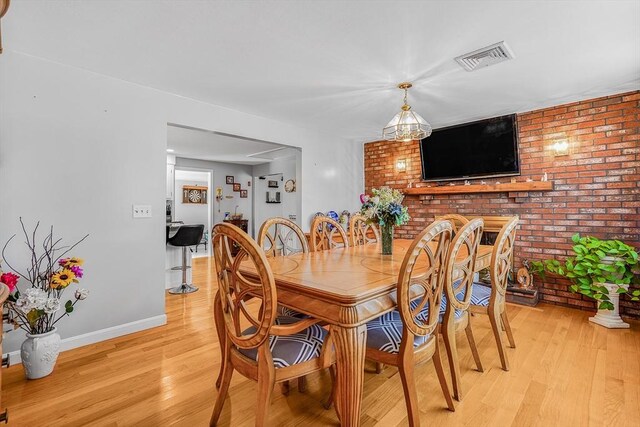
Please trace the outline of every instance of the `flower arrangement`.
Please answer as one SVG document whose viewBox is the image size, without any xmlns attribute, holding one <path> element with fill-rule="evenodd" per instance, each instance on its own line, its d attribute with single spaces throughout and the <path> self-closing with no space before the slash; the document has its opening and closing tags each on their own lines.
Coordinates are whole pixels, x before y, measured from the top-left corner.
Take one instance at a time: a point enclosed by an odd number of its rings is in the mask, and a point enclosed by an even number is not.
<svg viewBox="0 0 640 427">
<path fill-rule="evenodd" d="M 391 255 L 393 248 L 393 232 L 394 226 L 398 226 L 406 224 L 410 219 L 407 207 L 402 205 L 404 197 L 400 191 L 385 186 L 378 189 L 372 188 L 372 196 L 365 195 L 361 195 L 360 199 L 362 203 L 360 213 L 366 218 L 368 223 L 376 223 L 380 226 L 382 245 L 382 255 Z"/>
<path fill-rule="evenodd" d="M 372 196 L 364 195 L 361 196 L 362 207 L 360 213 L 366 217 L 369 222 L 377 223 L 381 226 L 387 225 L 396 226 L 400 226 L 406 224 L 410 219 L 408 212 L 407 207 L 402 205 L 404 197 L 400 191 L 385 186 L 378 189 L 372 188 Z"/>
<path fill-rule="evenodd" d="M 32 233 L 28 233 L 21 218 L 19 218 L 30 254 L 31 264 L 24 273 L 12 267 L 5 255 L 5 251 L 15 235 L 8 240 L 2 250 L 2 258 L 6 266 L 10 268 L 11 272 L 0 272 L 0 282 L 6 285 L 11 291 L 6 303 L 11 321 L 26 332 L 33 335 L 46 333 L 52 331 L 57 322 L 72 312 L 76 303 L 87 298 L 89 292 L 85 289 L 77 289 L 74 294 L 74 299 L 67 301 L 64 305 L 64 310 L 60 314 L 62 294 L 72 284 L 77 284 L 84 274 L 83 259 L 65 256 L 89 236 L 87 235 L 71 246 L 60 246 L 61 239 L 54 239 L 53 232 L 53 226 L 41 244 L 41 251 L 36 242 L 39 222 L 35 227 Z M 18 288 L 18 283 L 21 278 L 30 284 L 22 293 Z"/>
</svg>

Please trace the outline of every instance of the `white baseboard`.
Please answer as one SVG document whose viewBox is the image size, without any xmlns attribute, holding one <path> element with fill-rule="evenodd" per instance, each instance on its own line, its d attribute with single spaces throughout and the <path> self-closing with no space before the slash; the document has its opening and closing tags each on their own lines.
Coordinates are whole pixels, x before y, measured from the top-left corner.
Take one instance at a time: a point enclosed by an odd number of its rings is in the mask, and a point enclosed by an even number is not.
<svg viewBox="0 0 640 427">
<path fill-rule="evenodd" d="M 164 325 L 167 323 L 166 313 L 162 315 L 156 316 L 120 325 L 115 326 L 80 335 L 69 337 L 61 340 L 60 352 L 65 351 L 84 346 L 148 329 Z M 11 366 L 21 363 L 20 349 L 9 353 L 10 361 Z"/>
</svg>

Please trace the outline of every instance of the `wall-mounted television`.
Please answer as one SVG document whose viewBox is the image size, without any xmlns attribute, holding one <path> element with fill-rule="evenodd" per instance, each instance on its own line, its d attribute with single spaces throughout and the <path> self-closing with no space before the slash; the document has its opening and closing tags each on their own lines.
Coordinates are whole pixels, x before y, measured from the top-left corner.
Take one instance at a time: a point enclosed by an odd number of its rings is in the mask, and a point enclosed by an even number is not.
<svg viewBox="0 0 640 427">
<path fill-rule="evenodd" d="M 420 141 L 420 147 L 422 166 L 422 180 L 427 181 L 455 180 L 488 177 L 520 175 L 518 147 L 518 136 L 516 118 L 514 114 L 434 130 L 431 136 Z"/>
</svg>

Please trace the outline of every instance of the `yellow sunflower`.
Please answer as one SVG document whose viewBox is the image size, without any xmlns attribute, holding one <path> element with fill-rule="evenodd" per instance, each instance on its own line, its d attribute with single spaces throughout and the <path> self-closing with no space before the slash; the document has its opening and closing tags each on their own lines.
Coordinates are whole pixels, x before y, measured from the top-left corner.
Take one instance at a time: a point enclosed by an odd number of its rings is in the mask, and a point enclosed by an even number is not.
<svg viewBox="0 0 640 427">
<path fill-rule="evenodd" d="M 74 257 L 73 257 L 60 261 L 64 261 L 64 264 L 62 264 L 64 267 L 69 268 L 76 266 L 82 266 L 84 262 L 84 260 L 80 258 Z"/>
<path fill-rule="evenodd" d="M 55 273 L 51 276 L 50 286 L 52 289 L 65 288 L 73 282 L 76 277 L 74 272 L 67 268 L 65 268 Z"/>
</svg>

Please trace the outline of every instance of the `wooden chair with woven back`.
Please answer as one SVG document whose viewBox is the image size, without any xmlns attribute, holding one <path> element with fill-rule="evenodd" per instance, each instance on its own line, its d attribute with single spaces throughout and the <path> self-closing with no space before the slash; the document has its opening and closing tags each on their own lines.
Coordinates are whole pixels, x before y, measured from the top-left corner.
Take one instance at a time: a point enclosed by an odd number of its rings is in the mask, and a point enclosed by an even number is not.
<svg viewBox="0 0 640 427">
<path fill-rule="evenodd" d="M 456 400 L 462 400 L 460 369 L 456 341 L 456 334 L 464 329 L 478 371 L 483 372 L 483 368 L 480 360 L 471 325 L 470 307 L 472 295 L 473 282 L 477 252 L 483 229 L 483 221 L 480 217 L 470 221 L 459 229 L 450 246 L 445 274 L 443 302 L 440 309 L 442 325 L 441 331 L 448 357 L 453 387 L 453 395 Z"/>
<path fill-rule="evenodd" d="M 439 382 L 449 410 L 455 410 L 443 369 L 438 346 L 438 334 L 441 300 L 448 252 L 452 234 L 452 224 L 448 221 L 435 221 L 418 235 L 408 248 L 400 269 L 397 286 L 397 308 L 372 321 L 367 324 L 367 343 L 366 358 L 381 363 L 398 367 L 404 391 L 410 426 L 420 426 L 419 405 L 414 376 L 414 366 L 418 363 L 433 360 Z"/>
<path fill-rule="evenodd" d="M 480 283 L 474 283 L 473 288 L 470 308 L 472 313 L 488 314 L 500 357 L 503 370 L 508 371 L 509 365 L 504 340 L 501 333 L 503 327 L 511 347 L 515 348 L 515 342 L 506 311 L 506 293 L 508 281 L 508 276 L 512 266 L 513 252 L 515 242 L 516 230 L 519 221 L 517 217 L 513 217 L 503 226 L 497 237 L 492 251 L 490 271 L 491 283 L 490 287 Z"/>
<path fill-rule="evenodd" d="M 353 214 L 349 221 L 349 242 L 350 246 L 355 246 L 373 243 L 377 243 L 380 239 L 379 231 L 376 225 L 371 223 L 367 223 L 366 218 L 361 214 Z"/>
<path fill-rule="evenodd" d="M 344 247 L 348 247 L 348 238 L 346 233 L 342 226 L 338 222 L 327 216 L 318 216 L 313 219 L 311 226 L 310 243 L 312 252 Z"/>
<path fill-rule="evenodd" d="M 273 275 L 264 252 L 253 239 L 237 227 L 230 224 L 221 223 L 214 226 L 211 237 L 218 287 L 214 303 L 214 312 L 216 325 L 223 328 L 224 336 L 221 342 L 223 371 L 210 423 L 213 427 L 217 425 L 228 391 L 233 372 L 236 371 L 258 383 L 258 395 L 255 401 L 256 411 L 256 426 L 268 425 L 268 412 L 275 383 L 292 379 L 332 366 L 335 360 L 329 332 L 319 325 L 319 320 L 278 317 L 276 313 L 277 303 L 277 294 Z M 240 249 L 235 258 L 231 254 L 231 248 L 235 243 Z M 254 274 L 248 275 L 240 272 L 241 264 L 246 271 L 253 270 Z"/>
<path fill-rule="evenodd" d="M 458 230 L 469 222 L 469 219 L 461 215 L 457 214 L 448 214 L 436 218 L 436 220 L 448 220 L 452 222 L 453 228 L 453 234 L 455 235 L 458 231 Z"/>
</svg>

